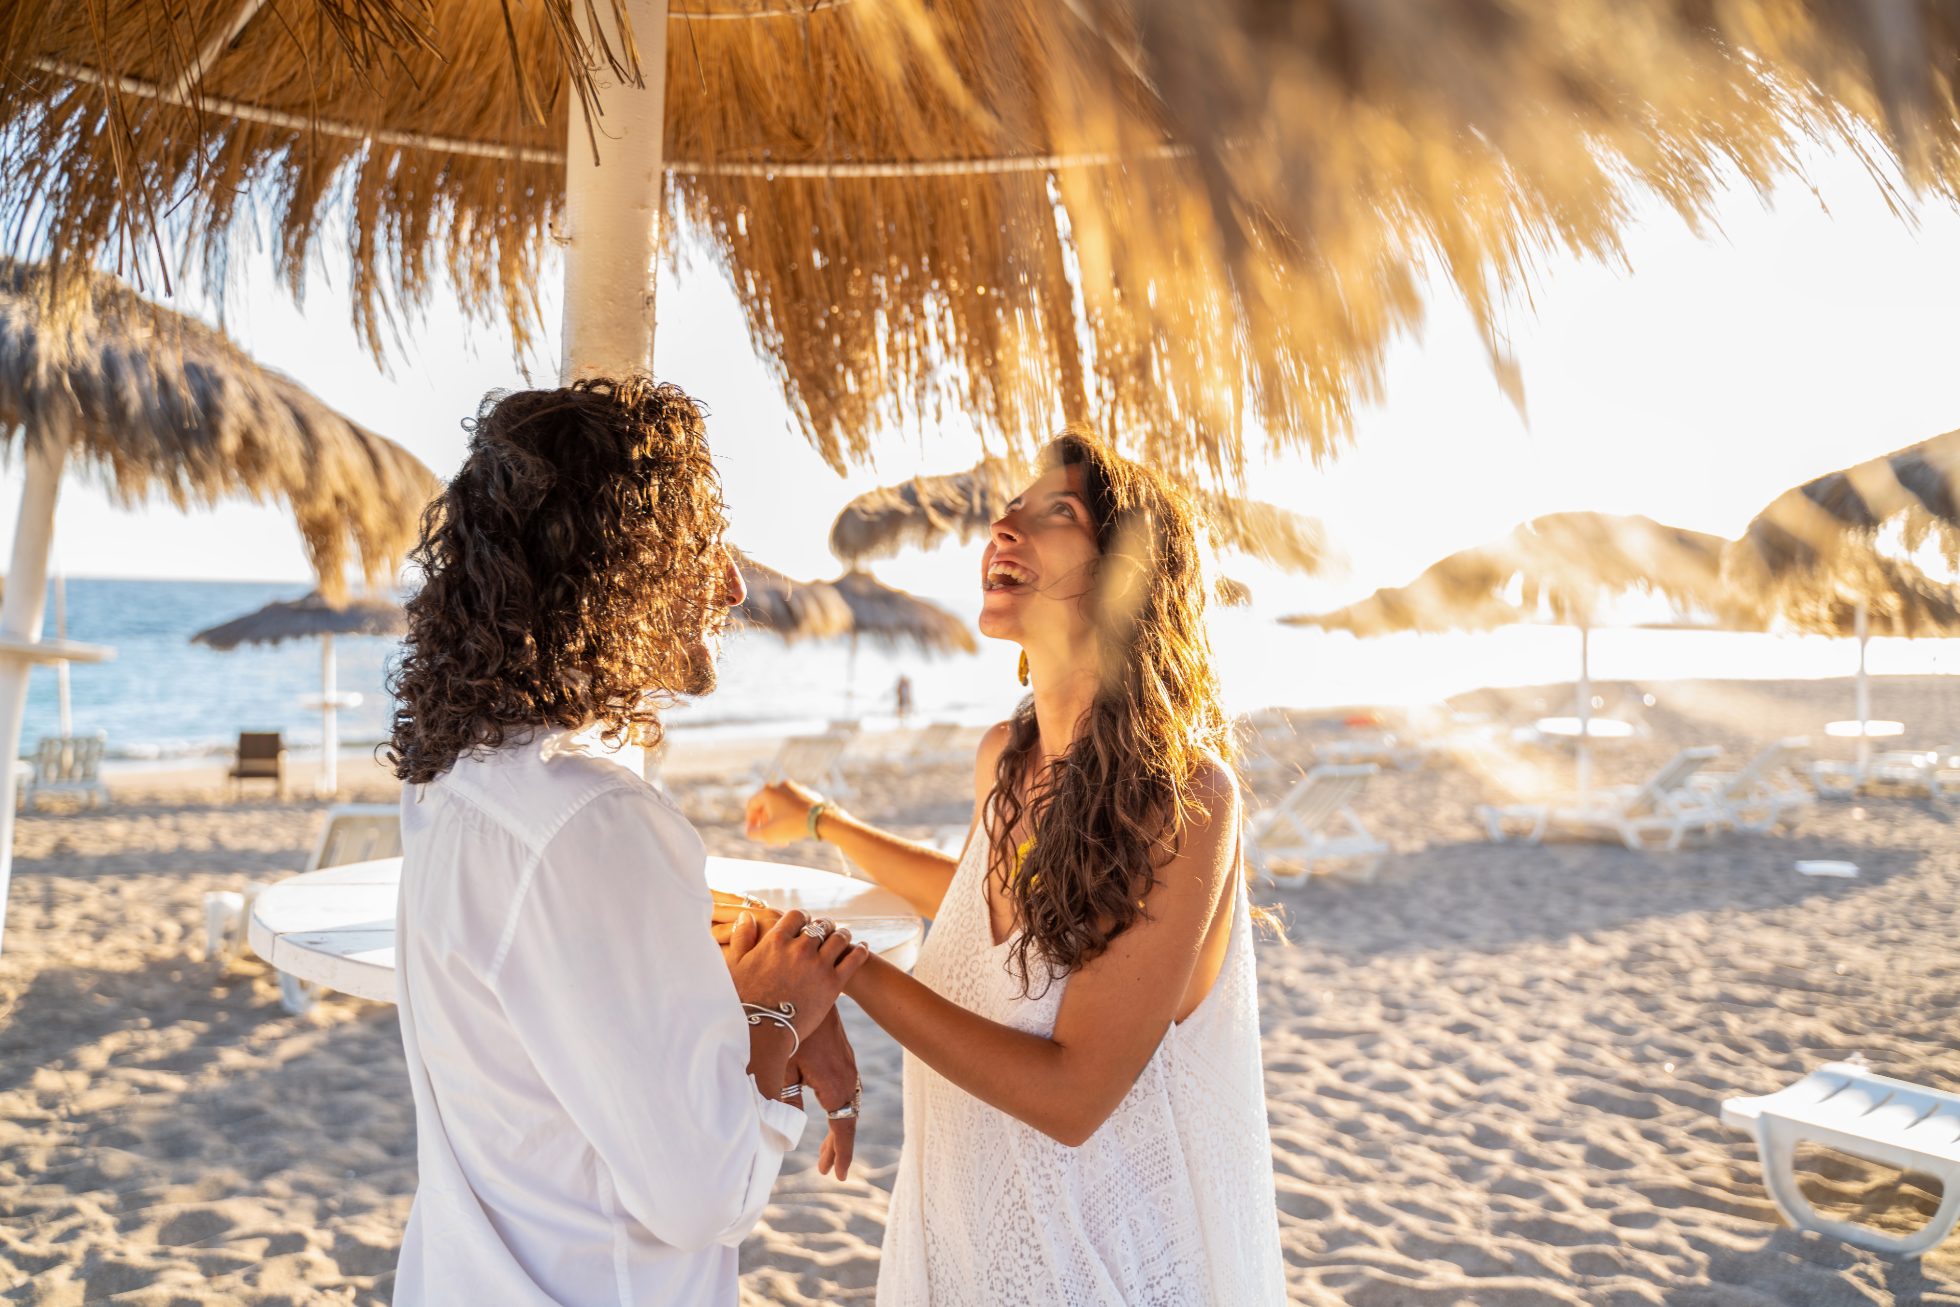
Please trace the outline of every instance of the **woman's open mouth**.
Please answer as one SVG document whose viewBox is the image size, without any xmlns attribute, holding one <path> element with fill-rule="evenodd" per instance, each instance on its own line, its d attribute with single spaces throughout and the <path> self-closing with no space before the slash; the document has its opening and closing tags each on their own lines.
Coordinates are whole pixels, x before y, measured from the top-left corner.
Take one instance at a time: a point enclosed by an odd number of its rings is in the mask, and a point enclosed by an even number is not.
<svg viewBox="0 0 1960 1307">
<path fill-rule="evenodd" d="M 983 590 L 989 592 L 1022 590 L 1031 587 L 1036 578 L 1033 573 L 1015 563 L 996 559 L 988 568 L 983 578 Z"/>
</svg>

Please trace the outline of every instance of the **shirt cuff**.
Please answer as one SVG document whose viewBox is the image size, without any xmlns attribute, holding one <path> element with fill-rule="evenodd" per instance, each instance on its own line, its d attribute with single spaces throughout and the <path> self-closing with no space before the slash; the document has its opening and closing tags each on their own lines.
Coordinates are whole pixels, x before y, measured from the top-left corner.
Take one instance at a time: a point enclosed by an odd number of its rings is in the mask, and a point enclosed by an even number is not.
<svg viewBox="0 0 1960 1307">
<path fill-rule="evenodd" d="M 765 1128 L 779 1137 L 770 1142 L 784 1153 L 794 1150 L 808 1122 L 807 1111 L 802 1107 L 763 1095 L 756 1086 L 754 1076 L 749 1076 L 751 1087 L 756 1097 L 760 1119 Z"/>
</svg>

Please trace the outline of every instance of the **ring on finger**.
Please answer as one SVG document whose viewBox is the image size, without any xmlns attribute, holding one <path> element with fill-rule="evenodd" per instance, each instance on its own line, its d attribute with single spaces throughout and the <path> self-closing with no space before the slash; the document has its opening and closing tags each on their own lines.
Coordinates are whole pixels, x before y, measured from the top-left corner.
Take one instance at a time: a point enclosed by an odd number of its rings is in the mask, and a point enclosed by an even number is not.
<svg viewBox="0 0 1960 1307">
<path fill-rule="evenodd" d="M 812 920 L 802 928 L 800 933 L 816 940 L 821 944 L 835 929 L 834 924 L 827 919 L 817 918 Z"/>
</svg>

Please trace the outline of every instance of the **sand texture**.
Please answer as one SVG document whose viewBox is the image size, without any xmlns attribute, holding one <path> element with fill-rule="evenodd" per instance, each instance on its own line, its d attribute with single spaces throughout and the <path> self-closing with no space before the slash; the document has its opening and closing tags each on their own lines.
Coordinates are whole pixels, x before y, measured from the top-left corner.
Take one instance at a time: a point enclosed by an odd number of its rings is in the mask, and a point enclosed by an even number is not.
<svg viewBox="0 0 1960 1307">
<path fill-rule="evenodd" d="M 1259 953 L 1267 1083 L 1289 1292 L 1295 1302 L 1403 1307 L 1563 1304 L 1960 1304 L 1960 1235 L 1918 1263 L 1890 1259 L 1785 1228 L 1762 1189 L 1752 1144 L 1716 1117 L 1723 1097 L 1778 1089 L 1821 1062 L 1861 1051 L 1880 1072 L 1960 1092 L 1960 803 L 1890 796 L 1823 804 L 1792 834 L 1695 839 L 1673 856 L 1600 844 L 1490 845 L 1472 816 L 1476 804 L 1570 779 L 1566 756 L 1467 739 L 1453 759 L 1378 778 L 1358 809 L 1395 851 L 1371 883 L 1338 876 L 1257 897 L 1285 910 L 1289 933 Z M 0 979 L 0 1302 L 383 1303 L 415 1180 L 413 1121 L 392 1008 L 334 995 L 300 1019 L 283 1014 L 271 973 L 254 958 L 221 970 L 202 958 L 201 894 L 300 868 L 319 824 L 320 803 L 231 802 L 199 783 L 126 777 L 111 808 L 23 816 Z M 742 1258 L 744 1303 L 868 1303 L 900 1137 L 897 1047 L 852 1012 L 867 1098 L 856 1171 L 845 1185 L 816 1177 L 814 1123 Z M 1684 744 L 1720 744 L 1734 767 L 1763 742 L 1849 715 L 1846 682 L 1602 685 L 1603 710 L 1636 721 L 1642 734 L 1598 754 L 1604 780 L 1634 780 Z M 952 759 L 931 765 L 863 766 L 856 810 L 926 837 L 966 821 L 971 766 Z M 1925 1220 L 1938 1186 L 1848 1159 L 1822 1157 L 1808 1184 L 1819 1204 L 1896 1231 Z M 1875 682 L 1876 715 L 1912 723 L 1906 745 L 1960 741 L 1960 680 L 1903 677 Z M 673 786 L 717 853 L 755 856 L 732 823 L 736 796 L 682 765 Z M 1468 696 L 1455 706 L 1515 723 L 1561 709 L 1567 687 Z M 1269 802 L 1334 728 L 1324 715 L 1301 726 L 1259 786 Z M 1795 858 L 1848 858 L 1863 869 L 1852 881 L 1797 876 Z M 364 776 L 362 800 L 389 797 Z"/>
</svg>

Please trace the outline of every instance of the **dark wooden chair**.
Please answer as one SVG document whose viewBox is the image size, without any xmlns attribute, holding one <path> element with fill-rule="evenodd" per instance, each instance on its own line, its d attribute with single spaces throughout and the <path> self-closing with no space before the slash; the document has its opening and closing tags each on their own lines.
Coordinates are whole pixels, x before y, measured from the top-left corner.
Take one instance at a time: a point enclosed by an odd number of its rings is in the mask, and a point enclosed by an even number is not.
<svg viewBox="0 0 1960 1307">
<path fill-rule="evenodd" d="M 282 800 L 286 797 L 284 772 L 286 752 L 280 732 L 240 732 L 236 759 L 228 774 L 234 796 L 239 795 L 246 781 L 265 780 L 272 782 L 277 797 Z"/>
</svg>

